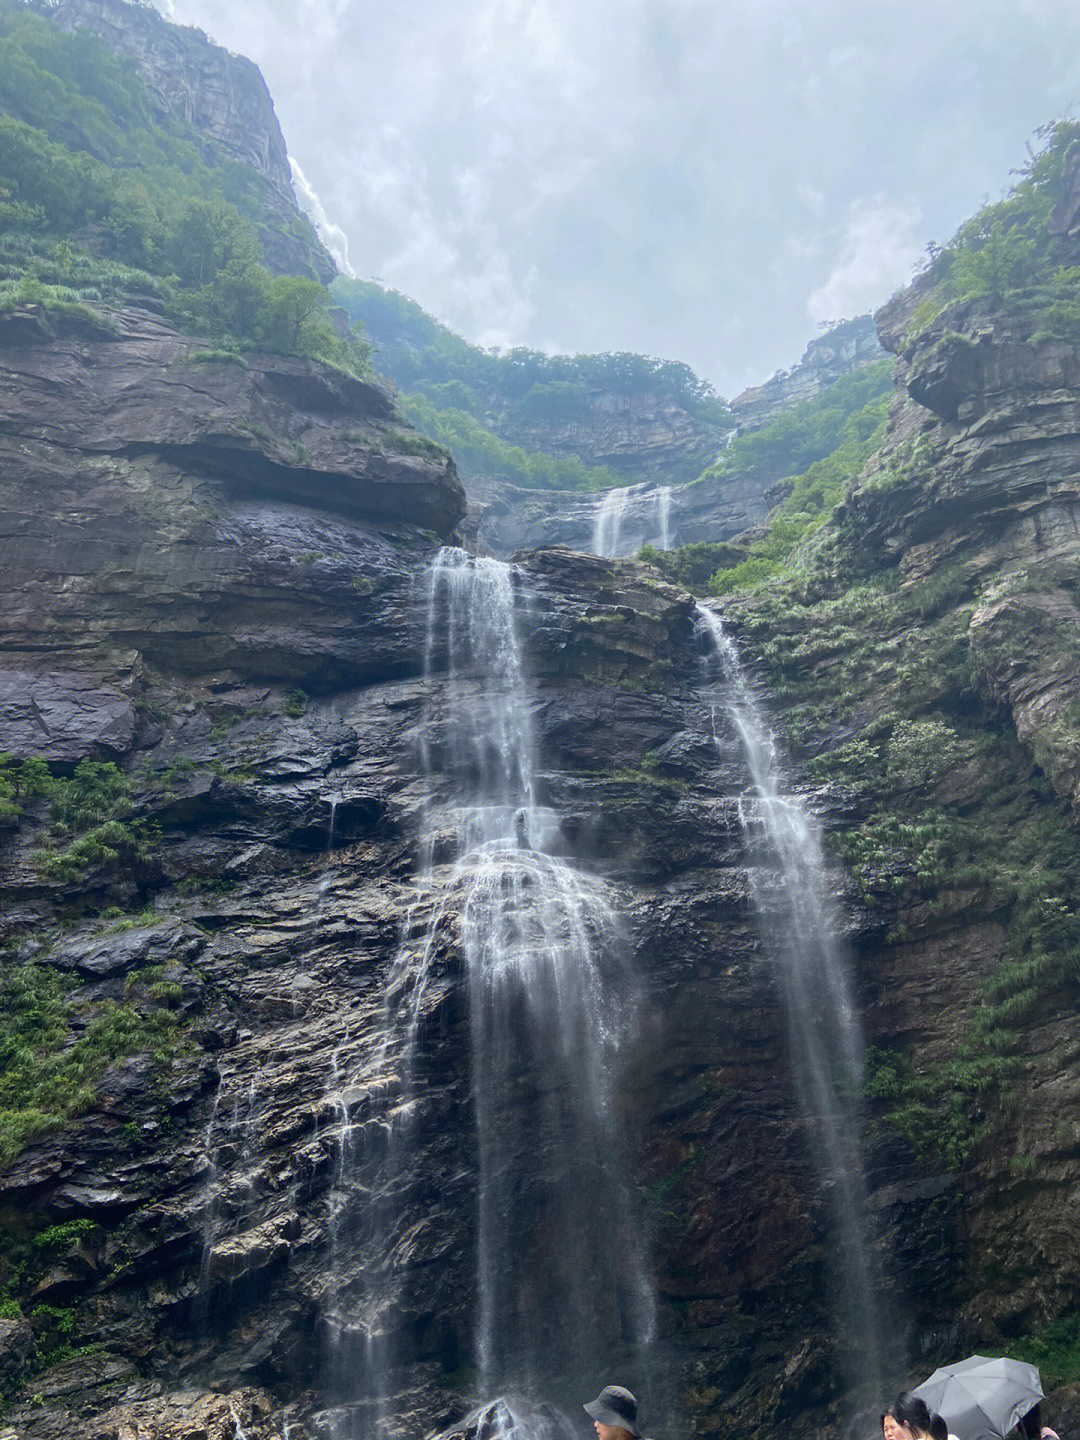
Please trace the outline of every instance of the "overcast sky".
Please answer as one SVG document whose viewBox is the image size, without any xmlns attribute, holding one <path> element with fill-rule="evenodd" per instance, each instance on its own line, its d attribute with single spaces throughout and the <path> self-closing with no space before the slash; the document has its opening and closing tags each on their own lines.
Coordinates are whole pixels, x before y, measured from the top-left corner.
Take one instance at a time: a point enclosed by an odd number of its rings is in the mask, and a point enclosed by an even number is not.
<svg viewBox="0 0 1080 1440">
<path fill-rule="evenodd" d="M 983 199 L 1000 194 L 1037 126 L 1080 106 L 1080 5 L 1070 0 L 663 0 L 157 0 L 163 10 L 256 60 L 267 79 L 294 162 L 345 239 L 354 273 L 399 288 L 472 341 L 570 351 L 634 350 L 686 361 L 728 395 L 796 361 L 819 323 L 875 308 L 906 280 L 928 241 L 942 242 Z"/>
</svg>

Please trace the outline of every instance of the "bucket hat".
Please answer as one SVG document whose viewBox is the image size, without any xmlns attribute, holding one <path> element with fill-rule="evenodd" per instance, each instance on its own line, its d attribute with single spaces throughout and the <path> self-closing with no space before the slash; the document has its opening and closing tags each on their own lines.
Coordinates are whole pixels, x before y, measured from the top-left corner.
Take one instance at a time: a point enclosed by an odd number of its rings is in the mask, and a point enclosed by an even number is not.
<svg viewBox="0 0 1080 1440">
<path fill-rule="evenodd" d="M 595 1420 L 603 1424 L 620 1427 L 637 1440 L 640 1440 L 642 1433 L 637 1425 L 637 1402 L 634 1396 L 628 1389 L 618 1386 L 605 1386 L 595 1400 L 583 1405 L 584 1410 Z"/>
</svg>

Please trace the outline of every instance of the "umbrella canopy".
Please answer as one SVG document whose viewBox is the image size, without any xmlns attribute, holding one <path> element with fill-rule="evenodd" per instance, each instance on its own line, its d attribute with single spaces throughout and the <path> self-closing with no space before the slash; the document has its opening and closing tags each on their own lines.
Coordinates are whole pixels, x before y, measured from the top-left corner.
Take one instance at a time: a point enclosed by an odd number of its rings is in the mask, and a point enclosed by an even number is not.
<svg viewBox="0 0 1080 1440">
<path fill-rule="evenodd" d="M 959 1440 L 1001 1440 L 1043 1396 L 1039 1370 L 1032 1365 L 1006 1358 L 994 1359 L 977 1355 L 937 1370 L 915 1391 L 931 1409 L 939 1413 Z"/>
</svg>

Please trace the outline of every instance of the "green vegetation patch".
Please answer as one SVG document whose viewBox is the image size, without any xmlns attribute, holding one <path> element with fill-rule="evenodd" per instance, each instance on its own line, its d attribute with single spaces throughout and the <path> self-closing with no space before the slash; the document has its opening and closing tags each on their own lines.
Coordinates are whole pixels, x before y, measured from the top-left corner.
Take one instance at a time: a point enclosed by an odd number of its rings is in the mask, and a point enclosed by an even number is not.
<svg viewBox="0 0 1080 1440">
<path fill-rule="evenodd" d="M 356 375 L 368 375 L 370 347 L 358 337 L 340 337 L 330 320 L 331 294 L 318 280 L 273 274 L 265 267 L 261 234 L 285 230 L 314 256 L 315 238 L 303 217 L 281 218 L 263 178 L 219 152 L 180 120 L 158 113 L 132 61 L 114 54 L 105 43 L 82 29 L 69 34 L 10 0 L 0 0 L 0 311 L 29 302 L 59 314 L 82 317 L 134 296 L 153 294 L 179 328 L 216 337 L 218 354 L 253 347 L 321 359 Z"/>
<path fill-rule="evenodd" d="M 398 398 L 402 411 L 423 435 L 451 452 L 459 466 L 472 474 L 502 477 L 521 487 L 546 489 L 599 490 L 624 483 L 624 479 L 606 467 L 588 467 L 576 456 L 556 457 L 543 453 L 527 451 L 502 439 L 465 411 L 454 408 L 440 409 L 423 394 L 403 394 Z"/>
<path fill-rule="evenodd" d="M 58 1128 L 94 1105 L 96 1084 L 110 1064 L 122 1057 L 149 1051 L 159 1065 L 165 1064 L 180 1042 L 182 1025 L 170 1008 L 141 993 L 141 982 L 133 983 L 131 999 L 79 1003 L 76 982 L 45 965 L 29 964 L 7 968 L 0 984 L 0 1163 L 8 1164 L 28 1139 Z"/>
<path fill-rule="evenodd" d="M 479 414 L 493 405 L 513 405 L 520 420 L 556 422 L 590 414 L 587 398 L 590 391 L 605 390 L 629 397 L 659 391 L 695 417 L 717 425 L 730 424 L 730 412 L 721 398 L 685 364 L 626 352 L 585 355 L 550 355 L 523 347 L 487 350 L 471 344 L 440 323 L 408 297 L 372 282 L 339 278 L 332 283 L 333 295 L 354 320 L 358 320 L 379 346 L 379 365 L 405 390 L 422 393 L 440 408 L 457 408 Z"/>
<path fill-rule="evenodd" d="M 874 437 L 884 413 L 881 405 L 891 393 L 893 361 L 887 358 L 844 375 L 817 395 L 784 409 L 764 427 L 736 435 L 706 476 L 762 471 L 779 476 L 803 474 L 814 464 L 853 442 L 863 445 Z"/>
<path fill-rule="evenodd" d="M 40 791 L 48 798 L 52 830 L 36 857 L 41 871 L 51 879 L 74 883 L 93 870 L 135 872 L 151 858 L 160 834 L 143 819 L 130 816 L 133 806 L 130 782 L 114 763 L 83 760 L 70 778 L 47 776 Z"/>
<path fill-rule="evenodd" d="M 0 823 L 17 823 L 30 803 L 46 793 L 52 782 L 52 777 L 44 760 L 37 757 L 26 759 L 17 758 L 6 752 L 0 752 Z"/>
<path fill-rule="evenodd" d="M 1030 154 L 1015 183 L 1001 200 L 985 206 L 961 226 L 946 248 L 931 247 L 924 284 L 927 290 L 908 327 L 908 341 L 928 327 L 950 304 L 988 298 L 1007 311 L 1021 307 L 1036 318 L 1035 339 L 1056 338 L 1074 342 L 1080 335 L 1080 268 L 1067 236 L 1051 234 L 1051 216 L 1066 194 L 1069 173 L 1080 141 L 1080 121 L 1058 121 L 1038 131 L 1041 147 Z"/>
<path fill-rule="evenodd" d="M 1039 1367 L 1044 1384 L 1059 1385 L 1080 1380 L 1080 1311 L 1075 1310 L 1058 1318 L 1045 1327 L 1009 1340 L 1008 1354 Z"/>
<path fill-rule="evenodd" d="M 819 395 L 783 412 L 765 428 L 736 438 L 706 475 L 711 476 L 758 470 L 789 482 L 790 490 L 768 517 L 766 535 L 751 542 L 738 556 L 726 557 L 702 586 L 694 567 L 695 588 L 719 596 L 763 589 L 781 579 L 813 569 L 815 539 L 831 519 L 836 506 L 853 488 L 868 458 L 882 443 L 888 397 L 891 392 L 892 362 L 886 360 L 843 377 Z"/>
<path fill-rule="evenodd" d="M 594 415 L 594 395 L 605 392 L 629 399 L 649 393 L 672 403 L 705 425 L 728 428 L 732 417 L 724 401 L 686 365 L 623 352 L 597 355 L 551 356 L 522 347 L 506 351 L 482 349 L 465 341 L 405 296 L 373 283 L 339 277 L 331 286 L 334 297 L 378 345 L 378 366 L 400 386 L 402 409 L 423 433 L 452 452 L 462 468 L 474 474 L 504 477 L 517 486 L 532 488 L 595 490 L 629 482 L 607 467 L 587 465 L 581 458 L 523 449 L 507 440 L 503 431 L 584 424 Z M 667 476 L 671 481 L 695 479 L 693 467 L 688 474 Z"/>
</svg>

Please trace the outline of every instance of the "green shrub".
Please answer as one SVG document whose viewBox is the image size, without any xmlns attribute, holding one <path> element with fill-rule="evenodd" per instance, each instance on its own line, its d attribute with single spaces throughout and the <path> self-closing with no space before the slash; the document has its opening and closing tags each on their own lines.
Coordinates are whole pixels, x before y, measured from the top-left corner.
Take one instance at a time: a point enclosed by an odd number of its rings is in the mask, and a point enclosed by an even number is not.
<svg viewBox="0 0 1080 1440">
<path fill-rule="evenodd" d="M 176 1047 L 179 1034 L 177 1018 L 167 1010 L 139 1008 L 129 1003 L 103 1002 L 83 1010 L 71 999 L 76 983 L 44 966 L 28 964 L 7 971 L 0 986 L 0 1162 L 8 1162 L 29 1138 L 56 1128 L 93 1105 L 96 1083 L 109 1064 L 120 1057 L 149 1050 L 161 1064 Z M 52 1231 L 57 1239 L 63 1226 Z"/>
<path fill-rule="evenodd" d="M 1026 1335 L 1022 1334 L 1009 1338 L 1008 1351 L 1010 1355 L 1038 1366 L 1044 1383 L 1050 1385 L 1066 1384 L 1080 1380 L 1080 1311 L 1072 1311 L 1058 1318 L 1049 1324 Z"/>
<path fill-rule="evenodd" d="M 711 473 L 723 474 L 741 463 L 764 465 L 769 457 L 781 469 L 783 456 L 803 458 L 836 441 L 835 447 L 793 478 L 789 494 L 769 515 L 767 535 L 752 542 L 744 559 L 717 571 L 708 582 L 708 592 L 718 597 L 762 589 L 783 577 L 794 576 L 814 564 L 814 542 L 884 436 L 885 388 L 890 384 L 891 364 L 884 362 L 838 381 L 821 396 L 783 413 L 774 426 L 737 439 Z M 743 438 L 751 448 L 750 457 L 760 452 L 762 459 L 740 458 L 736 447 Z M 870 398 L 853 410 L 867 393 Z"/>
<path fill-rule="evenodd" d="M 159 837 L 156 828 L 139 819 L 128 819 L 133 805 L 129 781 L 113 762 L 81 761 L 70 778 L 49 777 L 44 786 L 51 812 L 53 837 L 36 855 L 41 872 L 53 879 L 72 883 L 94 869 L 135 869 L 148 860 Z M 57 850 L 58 839 L 70 839 L 70 843 Z"/>
<path fill-rule="evenodd" d="M 45 761 L 39 758 L 18 759 L 5 752 L 0 752 L 0 821 L 18 819 L 28 804 L 47 792 L 52 779 Z"/>
<path fill-rule="evenodd" d="M 95 1221 L 85 1217 L 45 1228 L 33 1236 L 30 1243 L 36 1249 L 59 1249 L 66 1248 L 99 1228 Z"/>
<path fill-rule="evenodd" d="M 1004 307 L 1021 299 L 1035 314 L 1042 334 L 1074 338 L 1080 311 L 1076 273 L 1061 239 L 1050 234 L 1049 219 L 1065 194 L 1071 160 L 1080 132 L 1080 122 L 1059 121 L 1038 132 L 1043 148 L 1031 152 L 1019 178 L 1003 199 L 985 206 L 961 226 L 947 248 L 932 251 L 928 267 L 929 291 L 914 313 L 907 335 L 909 340 L 933 322 L 949 304 L 987 298 Z"/>
<path fill-rule="evenodd" d="M 448 450 L 462 469 L 475 474 L 501 476 L 521 487 L 586 490 L 597 490 L 624 483 L 613 471 L 603 467 L 589 467 L 575 457 L 558 458 L 537 452 L 528 452 L 501 439 L 471 415 L 454 408 L 440 409 L 422 394 L 404 394 L 399 397 L 400 408 L 417 429 L 444 450 Z"/>
</svg>

